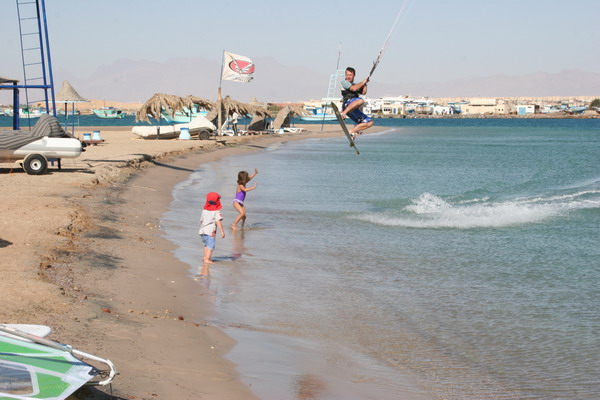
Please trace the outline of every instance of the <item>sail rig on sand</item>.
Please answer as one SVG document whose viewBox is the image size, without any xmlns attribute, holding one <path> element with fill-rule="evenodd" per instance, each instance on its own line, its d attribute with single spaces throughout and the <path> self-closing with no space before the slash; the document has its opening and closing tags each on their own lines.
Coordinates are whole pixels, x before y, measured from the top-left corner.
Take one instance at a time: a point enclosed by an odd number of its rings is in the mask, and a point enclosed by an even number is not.
<svg viewBox="0 0 600 400">
<path fill-rule="evenodd" d="M 117 372 L 114 364 L 110 361 L 75 349 L 68 345 L 62 344 L 19 330 L 12 326 L 0 324 L 0 399 L 53 399 L 57 400 L 65 399 L 83 385 L 107 385 L 112 381 Z M 102 363 L 108 367 L 105 372 L 81 360 L 85 359 Z M 97 376 L 104 377 L 100 380 L 89 382 Z"/>
</svg>

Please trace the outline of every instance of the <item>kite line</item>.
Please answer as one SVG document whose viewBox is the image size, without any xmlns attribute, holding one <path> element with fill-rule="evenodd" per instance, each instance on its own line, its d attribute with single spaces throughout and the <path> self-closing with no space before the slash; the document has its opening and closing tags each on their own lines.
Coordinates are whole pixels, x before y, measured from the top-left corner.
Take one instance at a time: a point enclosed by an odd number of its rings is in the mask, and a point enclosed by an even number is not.
<svg viewBox="0 0 600 400">
<path fill-rule="evenodd" d="M 371 70 L 368 76 L 370 78 L 382 59 L 385 52 L 386 51 L 392 36 L 398 27 L 400 22 L 405 16 L 405 10 L 409 9 L 409 4 L 411 0 L 404 0 L 390 31 L 385 41 L 383 46 L 380 50 L 376 59 L 373 63 Z"/>
</svg>

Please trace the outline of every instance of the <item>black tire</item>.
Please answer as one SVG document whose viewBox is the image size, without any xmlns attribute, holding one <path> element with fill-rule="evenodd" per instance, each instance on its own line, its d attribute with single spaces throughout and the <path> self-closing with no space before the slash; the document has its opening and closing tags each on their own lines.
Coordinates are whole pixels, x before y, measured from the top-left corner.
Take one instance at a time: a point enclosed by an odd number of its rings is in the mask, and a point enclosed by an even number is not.
<svg viewBox="0 0 600 400">
<path fill-rule="evenodd" d="M 39 175 L 44 174 L 47 170 L 48 164 L 47 160 L 43 155 L 37 154 L 31 154 L 25 158 L 23 165 L 24 170 L 31 175 Z"/>
<path fill-rule="evenodd" d="M 210 132 L 206 130 L 201 130 L 199 133 L 199 139 L 202 140 L 208 140 L 210 137 Z"/>
</svg>

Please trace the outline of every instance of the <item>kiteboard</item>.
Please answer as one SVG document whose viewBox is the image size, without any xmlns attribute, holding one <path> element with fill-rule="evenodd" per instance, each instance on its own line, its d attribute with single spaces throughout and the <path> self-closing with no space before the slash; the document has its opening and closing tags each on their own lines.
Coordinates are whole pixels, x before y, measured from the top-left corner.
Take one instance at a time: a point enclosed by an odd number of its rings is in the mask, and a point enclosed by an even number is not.
<svg viewBox="0 0 600 400">
<path fill-rule="evenodd" d="M 350 147 L 353 147 L 355 150 L 357 155 L 361 154 L 360 153 L 358 149 L 356 148 L 354 140 L 352 138 L 344 121 L 336 104 L 332 102 L 331 105 L 332 108 L 343 131 L 350 143 Z"/>
</svg>

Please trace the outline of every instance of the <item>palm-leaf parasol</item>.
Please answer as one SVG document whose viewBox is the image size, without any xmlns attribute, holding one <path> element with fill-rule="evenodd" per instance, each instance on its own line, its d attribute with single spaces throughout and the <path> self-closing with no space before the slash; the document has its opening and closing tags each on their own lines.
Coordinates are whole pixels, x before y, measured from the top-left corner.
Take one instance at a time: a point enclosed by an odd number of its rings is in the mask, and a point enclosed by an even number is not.
<svg viewBox="0 0 600 400">
<path fill-rule="evenodd" d="M 231 116 L 234 112 L 242 116 L 248 115 L 252 115 L 267 116 L 269 115 L 267 110 L 261 107 L 255 106 L 248 103 L 244 103 L 233 99 L 229 96 L 227 96 L 221 100 L 217 100 L 214 104 L 214 108 L 208 113 L 207 119 L 211 120 L 215 119 L 218 115 L 219 107 L 223 115 L 227 116 Z"/>
<path fill-rule="evenodd" d="M 269 114 L 267 110 L 261 107 L 254 106 L 248 103 L 244 103 L 233 99 L 229 96 L 219 100 L 214 104 L 214 108 L 209 112 L 206 118 L 214 124 L 219 117 L 219 110 L 223 116 L 230 116 L 236 113 L 242 116 L 248 115 L 269 116 Z M 219 128 L 220 132 L 220 124 L 218 121 L 216 124 Z"/>
<path fill-rule="evenodd" d="M 55 97 L 55 103 L 64 102 L 65 106 L 65 125 L 67 125 L 68 119 L 68 109 L 67 104 L 71 104 L 72 121 L 72 129 L 71 136 L 74 136 L 75 120 L 75 108 L 74 104 L 81 102 L 86 102 L 90 101 L 81 96 L 66 79 L 65 81 L 64 79 L 62 87 L 60 91 Z"/>
<path fill-rule="evenodd" d="M 302 107 L 295 105 L 287 105 L 281 109 L 278 113 L 273 123 L 273 129 L 277 130 L 285 126 L 289 126 L 290 122 L 290 118 L 295 115 L 308 115 L 310 114 L 307 110 Z"/>
<path fill-rule="evenodd" d="M 192 110 L 195 105 L 200 109 L 204 109 L 209 111 L 216 107 L 214 103 L 206 99 L 198 97 L 190 95 L 182 99 L 183 106 L 190 110 Z"/>
<path fill-rule="evenodd" d="M 162 112 L 165 110 L 173 115 L 177 111 L 185 107 L 185 100 L 179 96 L 160 93 L 156 93 L 142 105 L 135 115 L 137 121 L 145 121 L 150 123 L 149 116 L 154 118 L 160 121 Z"/>
</svg>

